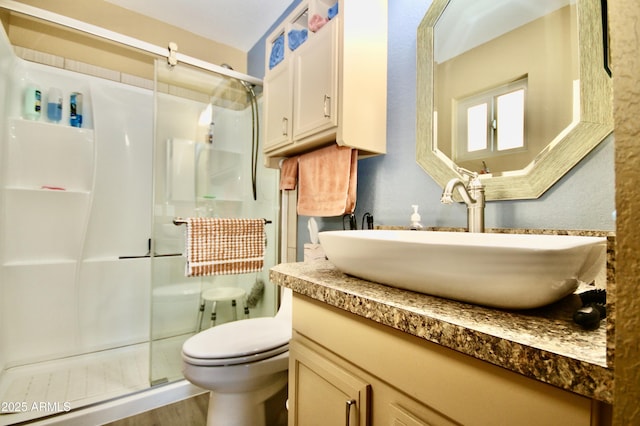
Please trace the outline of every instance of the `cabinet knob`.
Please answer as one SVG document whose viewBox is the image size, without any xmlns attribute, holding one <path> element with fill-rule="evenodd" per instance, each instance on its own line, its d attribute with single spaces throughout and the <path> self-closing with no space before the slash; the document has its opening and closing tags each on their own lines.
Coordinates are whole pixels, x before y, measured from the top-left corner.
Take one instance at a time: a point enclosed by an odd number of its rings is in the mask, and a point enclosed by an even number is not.
<svg viewBox="0 0 640 426">
<path fill-rule="evenodd" d="M 356 403 L 356 401 L 352 399 L 353 400 L 347 400 L 346 403 L 346 414 L 345 425 L 348 426 L 350 425 L 350 417 L 351 407 L 355 405 Z"/>
<path fill-rule="evenodd" d="M 287 117 L 283 117 L 282 120 L 282 134 L 283 136 L 287 136 L 288 134 L 288 119 Z"/>
</svg>

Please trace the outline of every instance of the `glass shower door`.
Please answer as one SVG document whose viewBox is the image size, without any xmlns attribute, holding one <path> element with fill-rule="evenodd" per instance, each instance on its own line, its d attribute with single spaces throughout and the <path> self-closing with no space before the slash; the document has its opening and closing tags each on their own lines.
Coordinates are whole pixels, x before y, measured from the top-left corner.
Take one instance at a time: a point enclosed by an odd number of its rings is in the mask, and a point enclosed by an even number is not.
<svg viewBox="0 0 640 426">
<path fill-rule="evenodd" d="M 253 200 L 251 176 L 252 135 L 257 129 L 251 127 L 259 121 L 251 105 L 252 95 L 239 81 L 220 75 L 181 64 L 172 67 L 160 59 L 156 62 L 154 174 L 154 218 L 152 246 L 151 382 L 157 384 L 182 379 L 180 350 L 184 341 L 200 330 L 230 321 L 249 317 L 270 316 L 275 313 L 277 298 L 276 287 L 268 282 L 268 269 L 276 263 L 277 249 L 276 243 L 279 201 L 277 171 L 260 168 L 258 172 L 258 196 Z M 272 222 L 266 226 L 267 244 L 264 270 L 259 273 L 202 277 L 185 277 L 185 226 L 173 223 L 175 219 L 188 217 L 263 218 Z M 237 300 L 224 296 L 216 303 L 212 294 L 228 294 L 237 293 Z M 206 291 L 207 295 L 204 305 L 202 296 Z"/>
</svg>

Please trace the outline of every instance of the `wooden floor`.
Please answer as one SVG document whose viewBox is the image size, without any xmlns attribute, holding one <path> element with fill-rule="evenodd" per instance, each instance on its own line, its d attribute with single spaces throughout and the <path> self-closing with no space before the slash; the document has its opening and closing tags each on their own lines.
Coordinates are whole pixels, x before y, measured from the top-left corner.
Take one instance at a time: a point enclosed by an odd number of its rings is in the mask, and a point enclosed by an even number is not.
<svg viewBox="0 0 640 426">
<path fill-rule="evenodd" d="M 143 413 L 107 424 L 104 426 L 173 426 L 177 425 L 200 426 L 205 426 L 207 413 L 209 393 L 205 393 L 200 395 L 178 402 Z"/>
<path fill-rule="evenodd" d="M 209 392 L 197 396 L 143 413 L 113 422 L 105 424 L 104 426 L 174 426 L 178 425 L 193 426 L 206 426 L 206 421 L 209 398 Z M 287 412 L 284 407 L 287 399 L 287 390 L 284 389 L 265 402 L 267 415 L 266 422 L 267 426 L 287 426 Z"/>
</svg>

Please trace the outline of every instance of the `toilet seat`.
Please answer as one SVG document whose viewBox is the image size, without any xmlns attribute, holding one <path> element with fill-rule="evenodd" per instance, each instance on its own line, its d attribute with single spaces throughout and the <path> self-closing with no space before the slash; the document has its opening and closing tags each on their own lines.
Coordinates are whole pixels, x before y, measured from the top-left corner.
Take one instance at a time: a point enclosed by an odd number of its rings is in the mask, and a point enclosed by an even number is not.
<svg viewBox="0 0 640 426">
<path fill-rule="evenodd" d="M 211 358 L 213 359 L 189 357 L 183 350 L 182 357 L 184 361 L 195 366 L 213 367 L 220 366 L 220 367 L 225 366 L 247 364 L 254 362 L 261 361 L 278 355 L 288 351 L 289 345 L 287 344 L 280 347 L 246 356 L 225 358 Z"/>
<path fill-rule="evenodd" d="M 291 325 L 287 322 L 270 317 L 241 320 L 220 325 L 194 335 L 185 342 L 182 349 L 183 359 L 190 364 L 205 366 L 218 366 L 242 364 L 263 360 L 278 355 L 287 351 L 289 341 L 291 337 Z"/>
</svg>

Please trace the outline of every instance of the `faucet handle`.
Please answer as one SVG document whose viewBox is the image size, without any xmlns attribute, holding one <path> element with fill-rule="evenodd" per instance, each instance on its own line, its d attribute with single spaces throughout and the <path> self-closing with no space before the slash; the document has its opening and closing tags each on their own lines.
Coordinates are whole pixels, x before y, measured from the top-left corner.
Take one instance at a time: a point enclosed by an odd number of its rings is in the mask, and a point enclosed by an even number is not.
<svg viewBox="0 0 640 426">
<path fill-rule="evenodd" d="M 483 186 L 479 178 L 479 174 L 476 172 L 474 172 L 458 166 L 457 168 L 456 166 L 456 171 L 462 175 L 465 176 L 469 178 L 468 184 L 467 184 L 469 188 L 482 188 Z"/>
<path fill-rule="evenodd" d="M 462 175 L 468 177 L 470 181 L 471 180 L 475 179 L 478 177 L 478 173 L 466 169 L 458 166 L 457 168 L 456 166 L 456 171 Z"/>
</svg>

